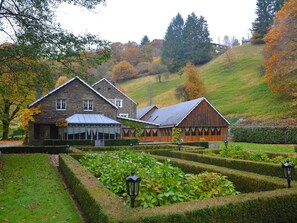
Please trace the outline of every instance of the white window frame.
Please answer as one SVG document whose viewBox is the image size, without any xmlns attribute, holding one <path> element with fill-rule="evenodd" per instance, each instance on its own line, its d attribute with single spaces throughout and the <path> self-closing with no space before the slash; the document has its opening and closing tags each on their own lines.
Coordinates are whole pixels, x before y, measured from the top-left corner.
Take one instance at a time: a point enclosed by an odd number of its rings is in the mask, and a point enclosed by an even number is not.
<svg viewBox="0 0 297 223">
<path fill-rule="evenodd" d="M 129 116 L 129 114 L 125 113 L 119 113 L 119 116 L 122 117 L 128 118 Z"/>
<path fill-rule="evenodd" d="M 67 104 L 66 99 L 57 99 L 56 102 L 56 110 L 66 110 Z"/>
<path fill-rule="evenodd" d="M 84 100 L 83 103 L 83 107 L 84 111 L 93 111 L 93 100 Z"/>
<path fill-rule="evenodd" d="M 110 99 L 108 100 L 116 106 L 120 108 L 124 107 L 123 106 L 123 101 L 124 100 L 120 99 L 114 98 L 116 99 Z"/>
</svg>

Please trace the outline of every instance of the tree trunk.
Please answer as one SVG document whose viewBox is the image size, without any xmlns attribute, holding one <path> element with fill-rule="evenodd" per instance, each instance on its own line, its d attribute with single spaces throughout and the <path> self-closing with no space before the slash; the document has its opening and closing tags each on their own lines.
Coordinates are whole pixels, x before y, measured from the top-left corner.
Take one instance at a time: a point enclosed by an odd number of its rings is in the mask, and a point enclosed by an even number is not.
<svg viewBox="0 0 297 223">
<path fill-rule="evenodd" d="M 2 141 L 3 140 L 8 140 L 9 132 L 9 122 L 6 120 L 2 120 L 2 123 L 3 127 L 2 125 L 3 131 Z"/>
</svg>

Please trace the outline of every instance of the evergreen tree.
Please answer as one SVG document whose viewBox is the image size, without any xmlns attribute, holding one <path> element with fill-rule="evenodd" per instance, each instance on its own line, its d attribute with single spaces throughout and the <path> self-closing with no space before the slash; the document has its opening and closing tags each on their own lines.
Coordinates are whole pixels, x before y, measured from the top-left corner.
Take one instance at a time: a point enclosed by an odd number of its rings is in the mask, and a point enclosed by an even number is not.
<svg viewBox="0 0 297 223">
<path fill-rule="evenodd" d="M 141 46 L 143 46 L 147 44 L 148 43 L 150 43 L 150 41 L 147 35 L 145 35 L 141 40 Z"/>
<path fill-rule="evenodd" d="M 264 43 L 263 38 L 267 33 L 270 27 L 272 26 L 274 18 L 276 12 L 279 11 L 283 4 L 285 0 L 257 0 L 256 7 L 256 11 L 257 17 L 252 25 L 253 36 L 252 37 L 252 43 L 255 44 L 262 44 Z"/>
<path fill-rule="evenodd" d="M 176 17 L 174 17 L 169 26 L 165 35 L 163 46 L 162 55 L 161 54 L 162 63 L 165 64 L 170 72 L 175 72 L 179 70 L 183 65 L 183 43 L 182 45 L 183 35 L 184 21 L 181 15 L 178 13 Z"/>
<path fill-rule="evenodd" d="M 195 14 L 196 13 L 191 13 L 193 14 L 189 15 L 186 21 L 185 26 L 183 30 L 183 40 L 184 58 L 184 62 L 190 62 L 194 64 L 195 65 L 202 64 L 209 61 L 211 58 L 210 59 L 211 43 L 211 39 L 209 36 L 208 26 L 206 21 L 202 15 L 199 19 Z"/>
</svg>

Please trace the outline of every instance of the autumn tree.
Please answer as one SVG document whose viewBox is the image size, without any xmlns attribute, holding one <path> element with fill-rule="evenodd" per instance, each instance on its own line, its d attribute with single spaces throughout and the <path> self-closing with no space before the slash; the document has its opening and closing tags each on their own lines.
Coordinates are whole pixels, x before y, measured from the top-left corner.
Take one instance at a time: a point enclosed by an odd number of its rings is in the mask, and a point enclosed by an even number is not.
<svg viewBox="0 0 297 223">
<path fill-rule="evenodd" d="M 114 66 L 112 70 L 112 80 L 116 82 L 116 81 L 120 81 L 133 78 L 138 72 L 129 62 L 125 61 L 121 61 L 121 62 Z"/>
<path fill-rule="evenodd" d="M 297 33 L 297 1 L 293 0 L 288 0 L 284 5 L 282 9 L 276 14 L 276 18 L 273 26 L 268 33 L 264 39 L 266 43 L 264 50 L 265 55 L 266 71 L 265 77 L 269 84 L 275 92 L 280 92 L 288 96 L 295 98 L 295 102 L 297 102 Z"/>
<path fill-rule="evenodd" d="M 0 31 L 2 39 L 12 43 L 19 48 L 15 47 L 14 51 L 9 52 L 9 57 L 5 57 L 6 59 L 22 57 L 31 59 L 47 58 L 47 59 L 59 61 L 63 63 L 68 58 L 72 59 L 76 58 L 77 62 L 81 62 L 80 57 L 93 48 L 98 49 L 95 55 L 91 58 L 93 62 L 100 63 L 106 59 L 107 54 L 103 54 L 102 51 L 109 49 L 109 43 L 98 38 L 97 36 L 89 34 L 83 35 L 75 35 L 61 28 L 61 26 L 55 20 L 55 11 L 60 4 L 66 1 L 54 0 L 36 0 L 26 1 L 2 0 L 0 3 L 0 21 L 1 27 Z M 99 4 L 104 2 L 104 0 L 92 0 L 88 1 L 82 0 L 68 0 L 67 3 L 82 7 L 89 9 L 93 9 Z M 4 58 L 1 54 L 0 58 Z M 0 75 L 2 75 L 1 70 Z"/>
<path fill-rule="evenodd" d="M 177 88 L 177 89 L 183 97 L 183 99 L 187 101 L 190 100 L 198 98 L 204 96 L 206 92 L 206 89 L 203 82 L 200 77 L 199 69 L 196 68 L 193 64 L 189 63 L 188 62 L 184 68 L 184 74 L 186 78 L 184 85 L 182 85 L 182 87 Z"/>
<path fill-rule="evenodd" d="M 0 119 L 2 123 L 3 139 L 7 139 L 8 137 L 9 128 L 11 121 L 20 115 L 21 110 L 25 108 L 27 105 L 35 100 L 36 88 L 47 90 L 51 88 L 53 84 L 52 81 L 52 76 L 49 65 L 45 61 L 20 57 L 16 58 L 13 57 L 8 59 L 6 58 L 2 58 L 2 63 L 0 63 L 1 76 L 0 83 Z M 1 46 L 2 52 L 6 52 L 4 51 L 12 52 L 14 48 L 18 48 L 18 46 L 11 45 Z M 9 55 L 7 53 L 7 58 Z"/>
<path fill-rule="evenodd" d="M 141 52 L 139 48 L 131 47 L 128 48 L 122 52 L 121 59 L 126 61 L 130 63 L 131 65 L 136 66 L 141 60 Z"/>
<path fill-rule="evenodd" d="M 56 82 L 55 87 L 56 88 L 60 86 L 69 80 L 70 79 L 66 76 L 63 75 L 59 77 Z"/>
</svg>

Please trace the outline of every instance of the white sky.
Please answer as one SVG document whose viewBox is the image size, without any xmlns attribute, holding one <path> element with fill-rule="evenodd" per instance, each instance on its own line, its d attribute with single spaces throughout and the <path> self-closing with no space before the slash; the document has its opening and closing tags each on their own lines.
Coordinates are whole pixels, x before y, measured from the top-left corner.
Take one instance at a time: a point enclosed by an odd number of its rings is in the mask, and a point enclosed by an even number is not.
<svg viewBox="0 0 297 223">
<path fill-rule="evenodd" d="M 99 35 L 101 39 L 108 40 L 112 42 L 120 42 L 124 43 L 131 41 L 140 42 L 144 35 L 147 35 L 151 41 L 154 39 L 163 39 L 165 35 L 167 28 L 174 17 L 180 12 L 185 22 L 188 15 L 193 12 L 198 16 L 204 16 L 207 22 L 211 37 L 214 42 L 223 42 L 223 36 L 227 35 L 231 37 L 235 37 L 240 41 L 242 37 L 247 38 L 251 36 L 250 31 L 251 25 L 255 18 L 256 0 L 149 0 L 106 0 L 106 5 L 101 4 L 96 9 L 91 12 L 71 5 L 63 4 L 57 9 L 57 20 L 61 23 L 62 27 L 77 34 L 91 33 Z"/>
</svg>

